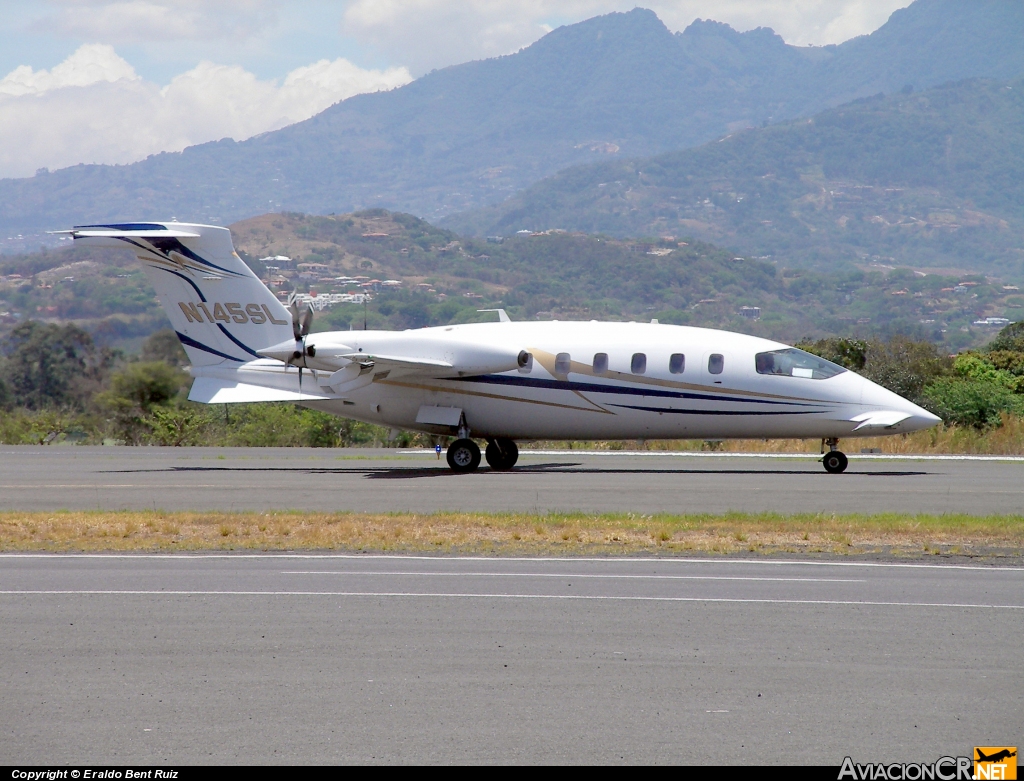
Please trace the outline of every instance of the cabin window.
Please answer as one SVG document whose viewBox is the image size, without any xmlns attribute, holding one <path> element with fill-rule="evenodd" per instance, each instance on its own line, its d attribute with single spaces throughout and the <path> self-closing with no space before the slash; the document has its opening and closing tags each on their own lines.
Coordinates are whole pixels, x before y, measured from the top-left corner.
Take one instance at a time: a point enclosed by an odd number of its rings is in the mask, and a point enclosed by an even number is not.
<svg viewBox="0 0 1024 781">
<path fill-rule="evenodd" d="M 608 369 L 608 353 L 598 353 L 594 355 L 593 362 L 593 374 L 600 375 L 606 373 Z"/>
<path fill-rule="evenodd" d="M 721 354 L 711 354 L 708 361 L 708 370 L 710 374 L 717 375 L 722 373 L 724 368 L 724 356 Z"/>
<path fill-rule="evenodd" d="M 571 362 L 570 353 L 562 353 L 556 354 L 555 365 L 555 374 L 568 374 L 571 368 Z"/>
<path fill-rule="evenodd" d="M 647 359 L 645 353 L 636 353 L 632 355 L 631 364 L 631 372 L 634 374 L 641 375 L 646 372 Z"/>
<path fill-rule="evenodd" d="M 684 372 L 685 366 L 685 355 L 677 353 L 670 356 L 669 367 L 670 373 L 675 374 L 680 374 Z"/>
<path fill-rule="evenodd" d="M 843 367 L 796 348 L 787 348 L 768 352 L 758 353 L 755 357 L 755 368 L 758 374 L 799 377 L 810 379 L 826 379 L 846 371 Z"/>
</svg>

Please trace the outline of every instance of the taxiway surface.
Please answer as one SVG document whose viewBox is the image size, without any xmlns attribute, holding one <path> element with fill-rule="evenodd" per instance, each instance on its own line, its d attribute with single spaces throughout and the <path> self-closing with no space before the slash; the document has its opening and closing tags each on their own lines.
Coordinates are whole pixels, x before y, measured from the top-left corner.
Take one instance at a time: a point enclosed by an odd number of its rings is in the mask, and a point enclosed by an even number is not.
<svg viewBox="0 0 1024 781">
<path fill-rule="evenodd" d="M 252 448 L 0 447 L 0 508 L 27 510 L 94 509 L 228 510 L 411 511 L 465 510 L 472 511 L 702 512 L 748 511 L 805 512 L 1020 513 L 1024 503 L 1024 462 L 853 458 L 845 475 L 827 475 L 814 457 L 762 458 L 689 455 L 649 455 L 525 454 L 512 472 L 493 472 L 485 466 L 473 474 L 455 475 L 431 454 L 403 454 L 397 450 Z"/>
<path fill-rule="evenodd" d="M 0 764 L 53 763 L 629 762 L 839 764 L 847 754 L 860 762 L 920 762 L 970 752 L 972 745 L 1017 745 L 1024 726 L 1017 695 L 1024 684 L 1018 641 L 1024 627 L 1024 569 L 822 562 L 657 559 L 511 559 L 313 555 L 0 555 L 0 623 L 5 629 L 0 693 Z"/>
</svg>

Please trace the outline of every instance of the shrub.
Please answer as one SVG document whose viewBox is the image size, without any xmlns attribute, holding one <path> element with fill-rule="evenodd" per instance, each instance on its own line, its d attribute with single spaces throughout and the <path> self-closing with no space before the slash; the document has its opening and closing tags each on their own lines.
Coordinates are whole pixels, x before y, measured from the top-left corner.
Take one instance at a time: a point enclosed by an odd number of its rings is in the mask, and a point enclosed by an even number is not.
<svg viewBox="0 0 1024 781">
<path fill-rule="evenodd" d="M 995 382 L 952 377 L 938 379 L 925 388 L 923 394 L 930 409 L 947 423 L 983 429 L 1001 424 L 1003 414 L 1024 415 L 1024 397 Z"/>
</svg>

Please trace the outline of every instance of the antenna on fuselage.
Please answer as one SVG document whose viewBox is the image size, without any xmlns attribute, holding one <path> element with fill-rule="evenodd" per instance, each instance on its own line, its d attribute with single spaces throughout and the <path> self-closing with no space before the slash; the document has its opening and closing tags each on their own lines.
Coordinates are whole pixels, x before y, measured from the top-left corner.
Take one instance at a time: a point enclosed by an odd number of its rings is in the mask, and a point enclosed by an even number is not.
<svg viewBox="0 0 1024 781">
<path fill-rule="evenodd" d="M 500 308 L 496 308 L 494 309 L 481 309 L 476 311 L 481 312 L 497 312 L 499 317 L 499 322 L 512 322 L 504 309 Z"/>
</svg>

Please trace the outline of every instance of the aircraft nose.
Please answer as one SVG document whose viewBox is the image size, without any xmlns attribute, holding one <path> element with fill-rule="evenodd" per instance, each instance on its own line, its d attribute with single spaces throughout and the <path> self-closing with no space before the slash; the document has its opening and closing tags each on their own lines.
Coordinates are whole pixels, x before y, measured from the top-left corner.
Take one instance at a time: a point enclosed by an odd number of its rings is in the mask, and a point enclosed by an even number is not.
<svg viewBox="0 0 1024 781">
<path fill-rule="evenodd" d="M 916 431 L 930 428 L 942 422 L 941 418 L 922 408 L 916 405 L 910 405 L 914 408 L 911 416 L 903 422 L 902 428 L 906 431 Z"/>
<path fill-rule="evenodd" d="M 899 420 L 894 424 L 890 423 L 886 427 L 889 433 L 907 433 L 931 428 L 941 422 L 940 418 L 927 410 L 889 390 L 866 379 L 862 382 L 862 403 L 866 408 L 888 413 Z"/>
</svg>

